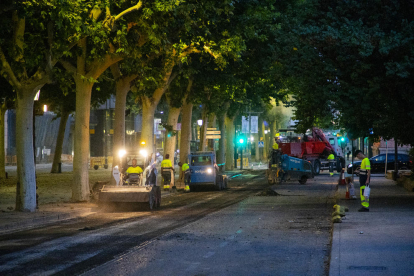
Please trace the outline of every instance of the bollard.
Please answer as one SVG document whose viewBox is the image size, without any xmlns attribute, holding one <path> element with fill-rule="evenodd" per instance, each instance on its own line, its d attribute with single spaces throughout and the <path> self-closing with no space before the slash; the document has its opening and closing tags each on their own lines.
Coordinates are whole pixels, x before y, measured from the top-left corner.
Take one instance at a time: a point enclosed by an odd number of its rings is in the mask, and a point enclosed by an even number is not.
<svg viewBox="0 0 414 276">
<path fill-rule="evenodd" d="M 61 173 L 62 172 L 61 168 L 61 164 L 63 163 L 58 163 L 58 173 Z"/>
</svg>

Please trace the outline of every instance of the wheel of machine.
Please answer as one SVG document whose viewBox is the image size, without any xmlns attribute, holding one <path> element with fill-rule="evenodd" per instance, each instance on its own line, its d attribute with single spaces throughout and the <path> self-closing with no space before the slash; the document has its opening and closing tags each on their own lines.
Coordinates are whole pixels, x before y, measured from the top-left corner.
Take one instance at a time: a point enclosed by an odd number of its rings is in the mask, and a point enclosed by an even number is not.
<svg viewBox="0 0 414 276">
<path fill-rule="evenodd" d="M 304 174 L 299 181 L 299 183 L 303 185 L 306 184 L 307 180 L 307 178 Z"/>
<path fill-rule="evenodd" d="M 150 193 L 149 198 L 149 206 L 150 210 L 154 210 L 153 209 L 155 205 L 155 197 L 153 193 Z"/>
<path fill-rule="evenodd" d="M 161 204 L 161 189 L 157 189 L 157 193 L 156 194 L 157 200 L 156 207 L 159 208 Z"/>
<path fill-rule="evenodd" d="M 313 165 L 314 173 L 315 175 L 319 175 L 320 173 L 320 167 L 321 165 L 319 160 L 317 158 L 315 161 L 314 159 Z"/>
</svg>

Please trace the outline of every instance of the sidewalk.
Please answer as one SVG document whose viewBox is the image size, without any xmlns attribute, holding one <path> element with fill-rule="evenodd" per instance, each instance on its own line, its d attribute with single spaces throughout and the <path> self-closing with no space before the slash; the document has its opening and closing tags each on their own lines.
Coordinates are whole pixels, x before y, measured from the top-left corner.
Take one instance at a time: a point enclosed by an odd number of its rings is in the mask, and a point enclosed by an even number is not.
<svg viewBox="0 0 414 276">
<path fill-rule="evenodd" d="M 339 186 L 337 194 L 337 204 L 349 207 L 349 211 L 341 223 L 334 224 L 332 246 L 329 275 L 414 275 L 414 193 L 407 191 L 403 188 L 396 185 L 394 181 L 387 179 L 382 175 L 374 175 L 371 180 L 370 213 L 361 213 L 357 211 L 360 207 L 359 183 L 356 177 L 355 186 L 357 200 L 345 200 L 346 186 Z"/>
<path fill-rule="evenodd" d="M 72 179 L 71 175 L 62 175 L 45 173 L 51 168 L 42 168 L 45 172 L 38 177 L 49 178 L 49 182 L 57 182 L 52 179 L 54 178 L 58 179 L 64 177 L 59 185 L 48 185 L 44 187 L 40 187 L 39 190 L 48 190 L 49 196 L 46 201 L 41 193 L 42 199 L 39 208 L 35 213 L 29 213 L 10 211 L 14 208 L 15 202 L 15 186 L 10 184 L 2 188 L 2 194 L 0 198 L 2 199 L 0 213 L 0 235 L 16 231 L 38 227 L 55 222 L 84 217 L 96 213 L 97 204 L 93 203 L 73 203 L 69 202 L 71 194 L 70 185 L 66 185 Z M 247 174 L 249 170 L 239 171 L 241 170 L 227 171 L 225 174 L 231 177 L 241 174 Z M 95 174 L 104 173 L 109 176 L 111 171 L 96 171 L 90 170 L 90 174 Z M 162 190 L 162 198 L 167 197 L 172 193 Z M 161 184 L 160 177 L 158 177 L 158 185 Z M 69 186 L 63 190 L 61 186 Z M 175 177 L 178 179 L 178 172 Z"/>
</svg>

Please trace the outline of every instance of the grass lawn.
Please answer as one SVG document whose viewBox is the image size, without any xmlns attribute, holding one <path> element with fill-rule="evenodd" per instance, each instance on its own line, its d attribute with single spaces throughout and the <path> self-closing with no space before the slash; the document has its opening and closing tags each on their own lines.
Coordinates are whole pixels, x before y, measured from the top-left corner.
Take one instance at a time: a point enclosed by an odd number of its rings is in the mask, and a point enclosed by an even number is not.
<svg viewBox="0 0 414 276">
<path fill-rule="evenodd" d="M 73 172 L 63 172 L 59 174 L 52 174 L 48 172 L 50 170 L 37 169 L 37 184 L 38 188 L 37 192 L 39 195 L 39 205 L 50 203 L 65 202 L 70 201 L 72 192 L 71 188 Z M 8 179 L 5 180 L 0 183 L 0 210 L 6 211 L 8 207 L 15 208 L 16 184 L 17 178 L 15 172 L 11 172 Z M 109 181 L 111 176 L 111 170 L 100 169 L 98 170 L 89 170 L 89 180 L 90 186 L 91 188 L 96 181 Z"/>
</svg>

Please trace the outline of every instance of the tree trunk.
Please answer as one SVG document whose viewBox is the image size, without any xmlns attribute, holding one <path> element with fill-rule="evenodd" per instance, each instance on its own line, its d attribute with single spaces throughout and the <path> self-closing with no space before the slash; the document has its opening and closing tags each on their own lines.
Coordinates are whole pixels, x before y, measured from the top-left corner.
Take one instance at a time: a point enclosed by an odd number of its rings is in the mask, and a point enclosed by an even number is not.
<svg viewBox="0 0 414 276">
<path fill-rule="evenodd" d="M 211 112 L 208 116 L 208 128 L 215 128 L 216 126 L 216 114 L 212 113 Z M 215 140 L 213 139 L 206 139 L 208 141 L 208 145 L 209 151 L 211 148 L 214 152 Z"/>
<path fill-rule="evenodd" d="M 168 133 L 167 132 L 165 139 L 165 148 L 164 152 L 165 154 L 169 154 L 171 160 L 174 160 L 174 156 L 176 145 L 176 141 L 177 137 L 175 135 L 170 137 L 168 137 Z M 168 125 L 172 126 L 172 129 L 176 131 L 177 127 L 178 118 L 180 114 L 181 108 L 178 108 L 170 107 L 167 122 Z"/>
<path fill-rule="evenodd" d="M 33 146 L 33 123 L 34 91 L 19 91 L 22 93 L 17 93 L 16 124 L 16 141 L 17 159 L 18 181 L 16 200 L 16 210 L 30 212 L 34 212 L 36 209 L 36 183 L 35 168 Z"/>
<path fill-rule="evenodd" d="M 234 121 L 235 117 L 230 118 L 226 116 L 225 118 L 226 138 L 226 154 L 225 161 L 226 159 L 225 165 L 225 169 L 228 170 L 233 170 L 234 168 L 234 148 L 235 130 Z"/>
<path fill-rule="evenodd" d="M 254 140 L 253 142 L 255 146 L 255 161 L 258 162 L 261 160 L 260 155 L 260 148 L 258 147 L 258 143 L 260 140 L 260 136 L 259 132 L 254 134 L 253 133 Z"/>
<path fill-rule="evenodd" d="M 55 150 L 54 153 L 54 157 L 52 165 L 51 173 L 58 173 L 59 171 L 59 163 L 61 163 L 62 148 L 63 146 L 64 136 L 66 128 L 67 121 L 70 114 L 71 113 L 67 112 L 62 106 L 62 113 L 61 115 L 59 127 Z"/>
<path fill-rule="evenodd" d="M 275 141 L 274 139 L 276 134 L 276 122 L 275 120 L 271 122 L 270 127 L 271 128 L 270 131 L 270 139 L 268 147 L 269 147 L 268 150 L 269 151 L 271 150 L 273 145 Z"/>
<path fill-rule="evenodd" d="M 203 151 L 205 150 L 206 142 L 206 137 L 207 121 L 207 108 L 205 105 L 203 106 L 202 119 L 203 123 L 201 127 L 200 128 L 200 142 L 199 151 Z"/>
<path fill-rule="evenodd" d="M 259 118 L 259 125 L 260 137 L 263 137 L 264 145 L 264 147 L 260 150 L 262 151 L 261 153 L 262 161 L 265 162 L 267 161 L 267 151 L 268 145 L 267 138 L 265 134 L 265 126 L 263 121 L 264 120 Z"/>
<path fill-rule="evenodd" d="M 76 102 L 75 125 L 75 136 L 74 149 L 73 170 L 72 199 L 74 201 L 85 201 L 89 200 L 89 192 L 90 194 L 89 185 L 88 162 L 90 151 L 89 123 L 90 121 L 91 94 L 93 83 L 83 80 L 79 77 L 75 78 L 76 88 Z"/>
<path fill-rule="evenodd" d="M 192 125 L 192 112 L 193 104 L 191 103 L 185 103 L 182 108 L 181 115 L 181 131 L 180 152 L 180 162 L 185 163 L 189 162 L 188 157 L 190 153 L 190 146 Z"/>
<path fill-rule="evenodd" d="M 127 95 L 130 89 L 130 83 L 125 83 L 122 81 L 116 81 L 116 88 L 115 111 L 114 121 L 113 150 L 113 157 L 112 168 L 117 165 L 119 166 L 121 163 L 121 161 L 118 154 L 119 150 L 124 149 L 125 145 L 125 119 L 126 101 Z"/>
<path fill-rule="evenodd" d="M 226 113 L 224 113 L 217 116 L 219 129 L 221 132 L 221 139 L 219 139 L 219 148 L 217 158 L 217 164 L 225 164 L 226 162 L 225 158 L 226 148 L 225 140 L 226 134 L 226 128 L 225 121 Z M 224 169 L 224 166 L 221 167 Z"/>
<path fill-rule="evenodd" d="M 5 156 L 6 158 L 5 151 L 5 114 L 7 110 L 6 105 L 4 102 L 1 106 L 0 113 L 1 118 L 0 119 L 0 180 L 6 179 L 5 162 Z"/>
<path fill-rule="evenodd" d="M 157 104 L 151 101 L 151 99 L 146 96 L 141 96 L 142 102 L 142 122 L 141 141 L 145 141 L 145 147 L 149 155 L 154 152 L 155 148 L 154 143 L 154 115 Z"/>
</svg>

